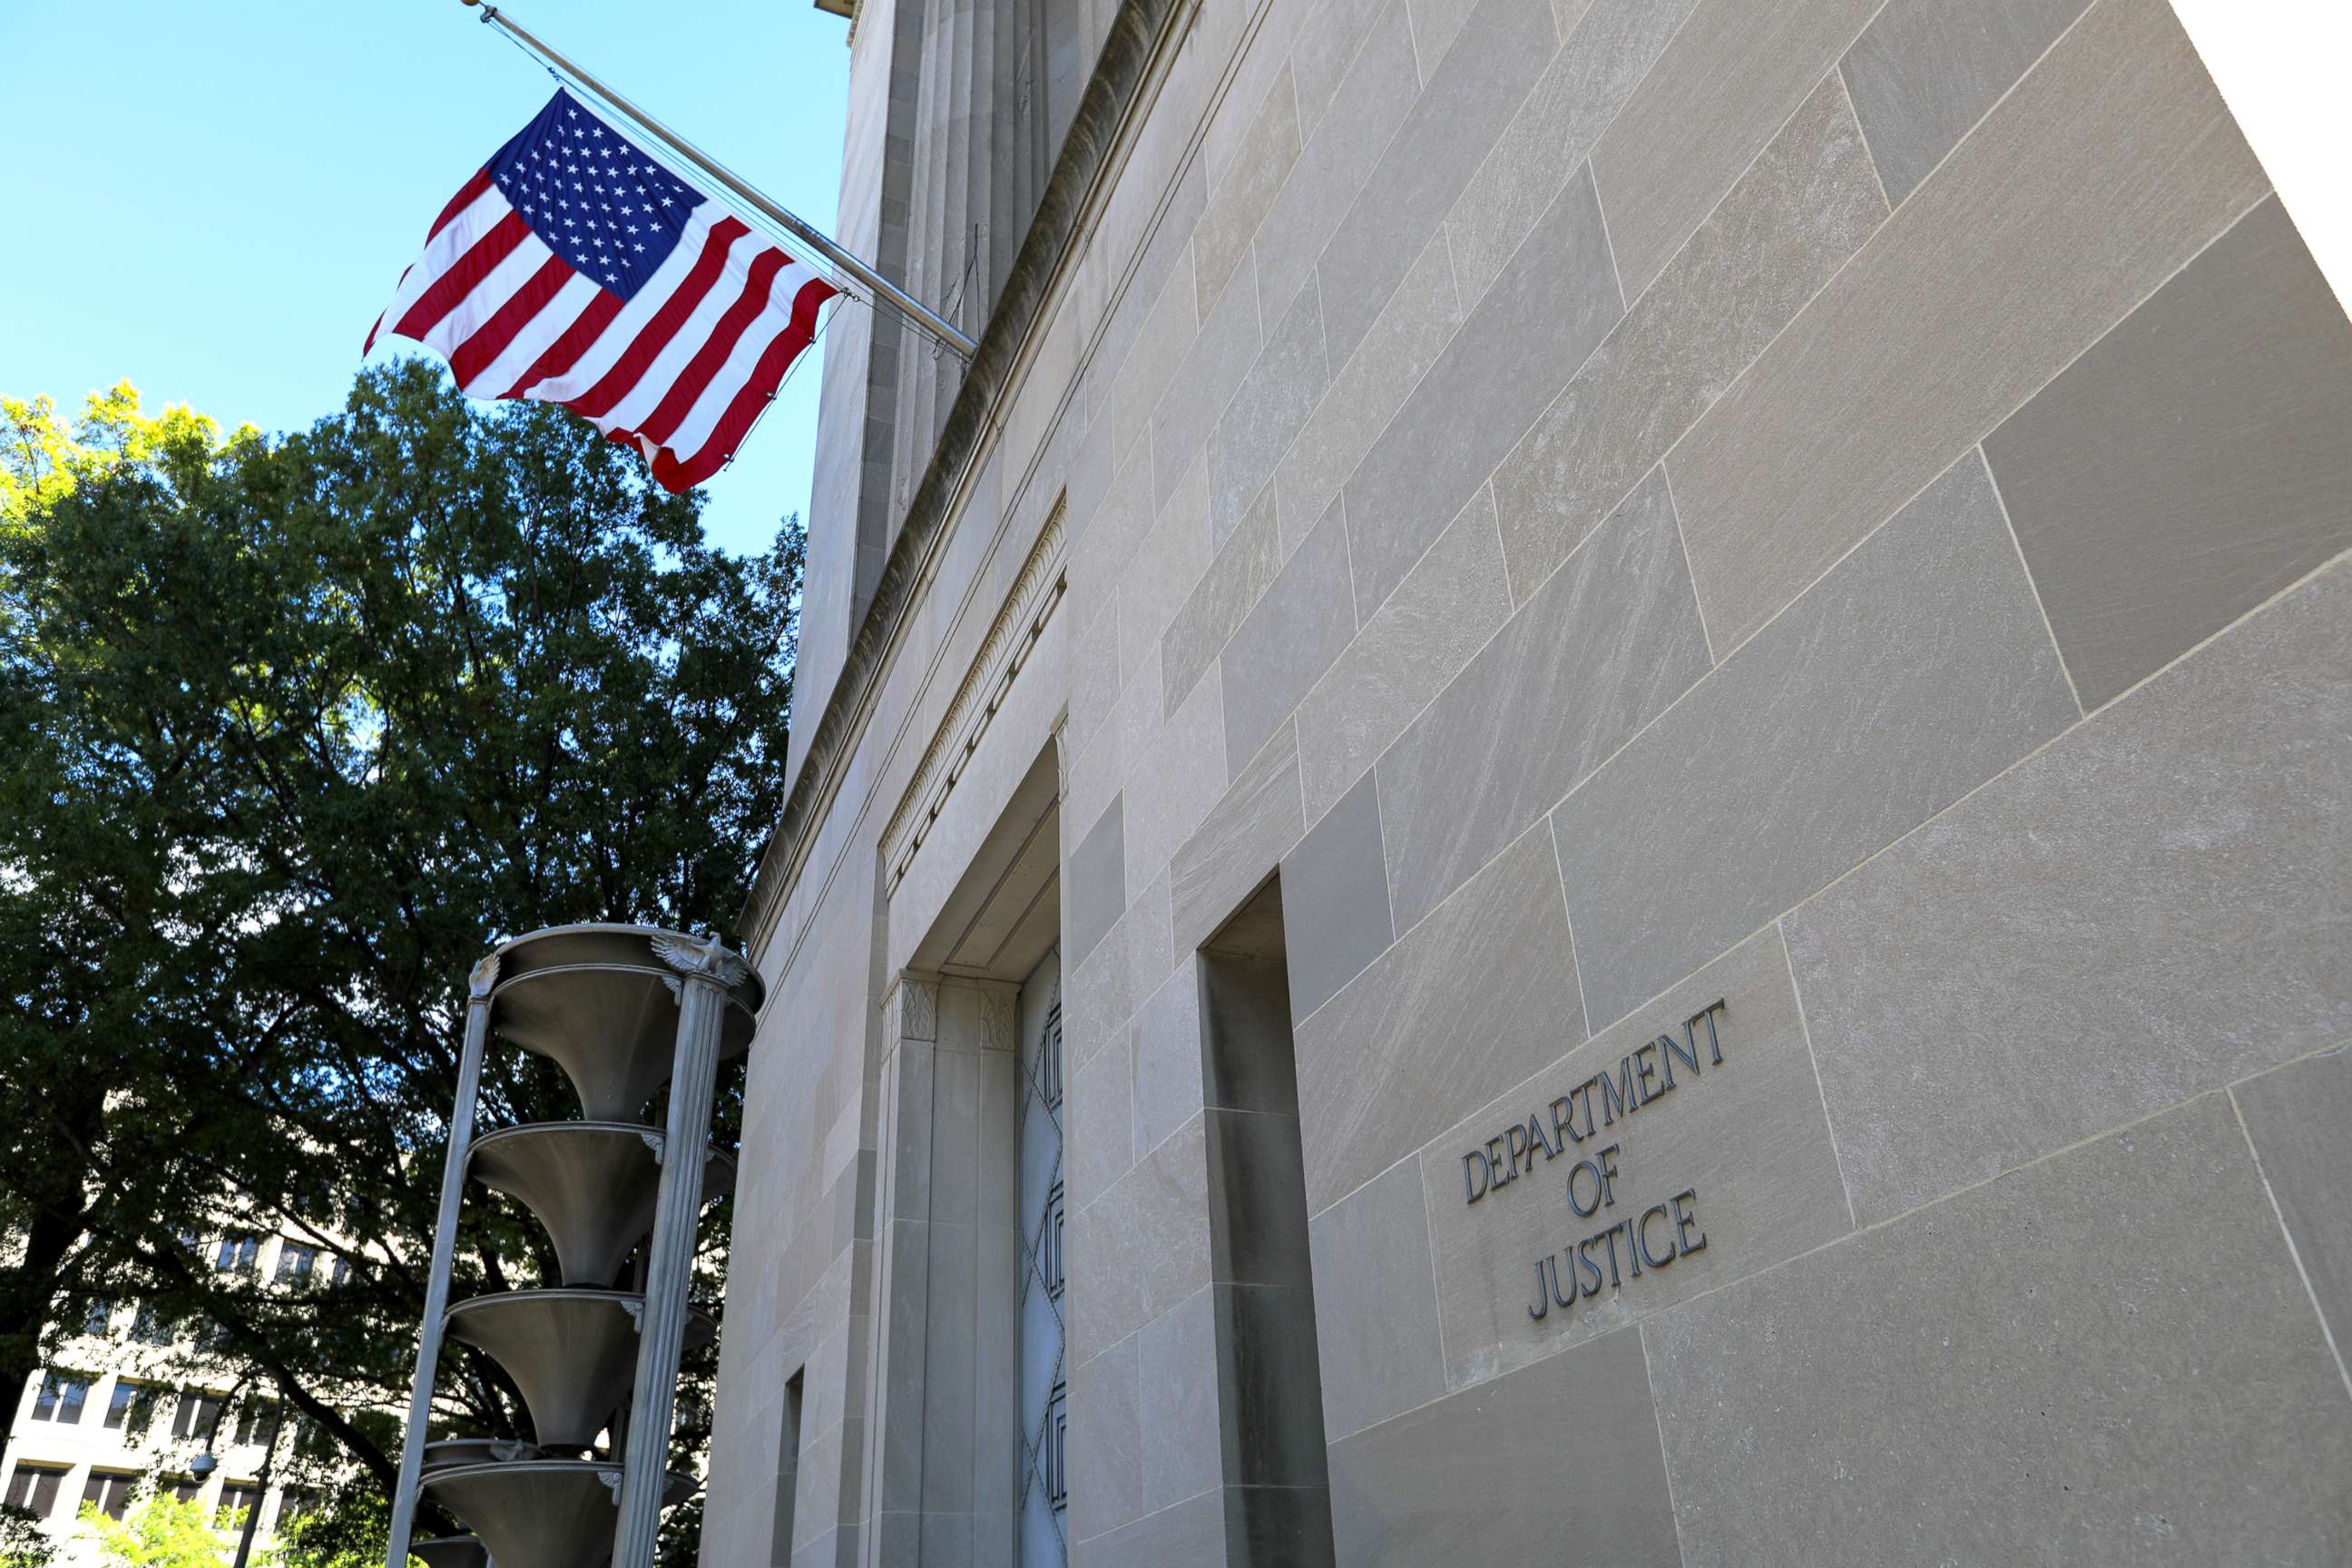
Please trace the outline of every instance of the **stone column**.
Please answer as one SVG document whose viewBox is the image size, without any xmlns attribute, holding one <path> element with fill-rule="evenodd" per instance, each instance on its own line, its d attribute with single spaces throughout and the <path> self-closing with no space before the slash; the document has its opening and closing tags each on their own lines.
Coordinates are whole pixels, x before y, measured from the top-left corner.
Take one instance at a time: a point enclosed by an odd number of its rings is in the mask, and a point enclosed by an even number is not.
<svg viewBox="0 0 2352 1568">
<path fill-rule="evenodd" d="M 386 1568 L 407 1568 L 415 1510 L 450 1282 L 457 1227 L 462 1202 L 494 988 L 500 963 L 495 953 L 481 960 L 469 975 L 467 1012 L 456 1100 L 452 1114 L 409 1413 L 402 1447 L 399 1474 L 392 1499 Z"/>
<path fill-rule="evenodd" d="M 656 953 L 683 975 L 664 1155 L 646 1268 L 634 1390 L 627 1427 L 614 1562 L 615 1568 L 651 1568 L 662 1510 L 677 1373 L 688 1313 L 688 1296 L 701 1197 L 701 1161 L 692 1155 L 707 1143 L 728 987 L 741 983 L 749 968 L 714 938 L 695 945 L 658 936 L 652 941 Z"/>
</svg>

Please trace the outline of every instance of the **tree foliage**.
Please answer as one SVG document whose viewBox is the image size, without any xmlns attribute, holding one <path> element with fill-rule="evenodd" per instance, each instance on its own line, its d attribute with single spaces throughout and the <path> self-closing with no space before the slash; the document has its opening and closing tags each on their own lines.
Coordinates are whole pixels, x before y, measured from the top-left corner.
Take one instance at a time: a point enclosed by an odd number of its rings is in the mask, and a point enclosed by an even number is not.
<svg viewBox="0 0 2352 1568">
<path fill-rule="evenodd" d="M 89 1504 L 82 1508 L 79 1522 L 96 1538 L 99 1561 L 108 1568 L 223 1568 L 231 1561 L 219 1535 L 215 1534 L 206 1507 L 196 1501 L 184 1501 L 160 1491 L 132 1505 L 119 1521 Z M 242 1518 L 241 1512 L 224 1521 L 224 1529 L 234 1529 Z"/>
<path fill-rule="evenodd" d="M 39 1517 L 27 1509 L 13 1504 L 0 1504 L 0 1568 L 46 1568 L 55 1557 L 55 1542 L 42 1529 Z"/>
<path fill-rule="evenodd" d="M 5 405 L 13 440 L 0 511 L 0 1215 L 21 1238 L 0 1279 L 0 1386 L 21 1386 L 47 1325 L 79 1322 L 89 1300 L 134 1299 L 173 1321 L 208 1323 L 217 1352 L 383 1485 L 394 1467 L 386 1408 L 404 1404 L 456 1072 L 465 972 L 489 943 L 544 925 L 598 920 L 723 931 L 741 906 L 758 848 L 780 807 L 803 545 L 789 519 L 771 552 L 733 558 L 704 543 L 698 500 L 649 487 L 637 455 L 540 405 L 482 413 L 420 361 L 362 374 L 342 412 L 278 440 L 234 436 L 182 409 L 144 424 L 127 386 L 93 404 L 67 443 L 46 400 Z M 533 1283 L 552 1262 L 535 1225 L 473 1192 L 456 1294 Z M 441 1376 L 444 1425 L 491 1436 L 528 1435 L 514 1391 L 479 1355 L 453 1350 Z M 576 1117 L 572 1093 L 547 1062 L 497 1049 L 485 1078 L 487 1124 Z M 323 1249 L 308 1280 L 290 1284 L 215 1270 L 204 1241 L 239 1228 L 311 1240 Z M 725 1205 L 706 1233 L 714 1289 Z"/>
<path fill-rule="evenodd" d="M 105 392 L 88 392 L 80 417 L 68 424 L 47 395 L 21 400 L 0 395 L 0 527 L 22 527 L 32 514 L 54 505 L 79 486 L 128 465 L 143 465 L 184 475 L 227 452 L 259 440 L 257 431 L 247 425 L 223 439 L 217 422 L 182 405 L 168 405 L 160 416 L 142 415 L 139 392 L 129 381 L 122 381 Z"/>
</svg>

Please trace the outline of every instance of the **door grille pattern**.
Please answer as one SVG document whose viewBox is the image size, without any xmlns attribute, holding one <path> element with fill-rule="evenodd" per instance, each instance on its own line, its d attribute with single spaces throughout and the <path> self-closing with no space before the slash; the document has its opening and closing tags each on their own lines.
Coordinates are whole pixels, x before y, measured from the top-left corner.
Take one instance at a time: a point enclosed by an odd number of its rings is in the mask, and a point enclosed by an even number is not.
<svg viewBox="0 0 2352 1568">
<path fill-rule="evenodd" d="M 1020 1285 L 1022 1454 L 1017 1506 L 1022 1568 L 1060 1568 L 1067 1560 L 1066 1517 L 1067 1503 L 1065 1226 L 1063 1128 L 1062 1020 L 1057 972 L 1042 1023 L 1022 1041 L 1020 1100 L 1017 1125 L 1021 1175 L 1023 1261 Z"/>
</svg>

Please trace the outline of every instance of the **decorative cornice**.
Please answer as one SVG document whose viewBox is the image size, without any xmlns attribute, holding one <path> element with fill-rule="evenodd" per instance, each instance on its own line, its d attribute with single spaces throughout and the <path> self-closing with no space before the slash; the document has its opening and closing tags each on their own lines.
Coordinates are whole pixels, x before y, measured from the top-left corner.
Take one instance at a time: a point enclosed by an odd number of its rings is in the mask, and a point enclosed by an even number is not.
<svg viewBox="0 0 2352 1568">
<path fill-rule="evenodd" d="M 740 925 L 751 942 L 761 942 L 806 854 L 828 802 L 836 792 L 925 569 L 945 533 L 954 500 L 993 426 L 992 414 L 1021 363 L 1065 263 L 1080 244 L 1097 184 L 1126 136 L 1134 134 L 1128 120 L 1158 61 L 1172 49 L 1199 0 L 1120 0 L 1036 211 L 970 364 L 824 707 L 759 866 Z"/>
<path fill-rule="evenodd" d="M 881 837 L 888 872 L 886 893 L 894 893 L 961 776 L 1066 592 L 1066 496 L 1057 500 L 1038 539 L 925 752 Z"/>
<path fill-rule="evenodd" d="M 728 989 L 741 984 L 751 972 L 745 961 L 727 949 L 715 933 L 692 943 L 667 935 L 656 934 L 649 941 L 655 954 L 688 978 L 707 978 Z M 681 989 L 673 983 L 674 994 Z"/>
</svg>

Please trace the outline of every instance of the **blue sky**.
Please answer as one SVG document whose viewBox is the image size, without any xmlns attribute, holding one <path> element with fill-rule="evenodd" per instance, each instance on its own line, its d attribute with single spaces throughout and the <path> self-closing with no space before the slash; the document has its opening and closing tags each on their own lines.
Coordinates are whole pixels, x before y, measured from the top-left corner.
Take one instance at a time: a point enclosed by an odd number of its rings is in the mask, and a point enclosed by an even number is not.
<svg viewBox="0 0 2352 1568">
<path fill-rule="evenodd" d="M 85 390 L 130 378 L 152 407 L 184 401 L 230 425 L 247 421 L 272 431 L 303 426 L 341 405 L 367 330 L 447 196 L 541 105 L 554 86 L 543 69 L 456 0 L 339 0 L 326 5 L 193 5 L 150 0 L 103 5 L 0 0 L 0 39 L 11 121 L 24 134 L 6 203 L 12 231 L 0 248 L 0 391 L 78 405 Z M 518 0 L 505 11 L 814 224 L 833 228 L 848 70 L 847 23 L 801 0 Z M 706 485 L 710 536 L 731 550 L 764 548 L 781 514 L 807 509 L 822 339 L 730 467 Z"/>
</svg>

